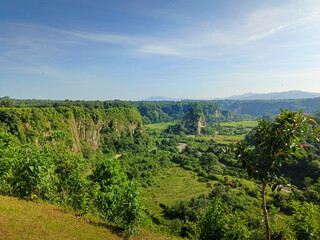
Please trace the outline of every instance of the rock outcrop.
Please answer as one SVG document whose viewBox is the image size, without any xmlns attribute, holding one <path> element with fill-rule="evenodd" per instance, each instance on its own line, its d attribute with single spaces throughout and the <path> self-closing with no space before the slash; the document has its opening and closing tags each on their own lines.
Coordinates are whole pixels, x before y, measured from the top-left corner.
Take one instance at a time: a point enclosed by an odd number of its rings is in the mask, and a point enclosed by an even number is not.
<svg viewBox="0 0 320 240">
<path fill-rule="evenodd" d="M 104 110 L 100 109 L 92 109 L 77 107 L 60 107 L 56 108 L 0 108 L 0 131 L 7 131 L 18 137 L 22 143 L 31 142 L 35 143 L 40 147 L 44 144 L 50 142 L 54 145 L 58 143 L 68 145 L 72 151 L 77 152 L 81 151 L 85 145 L 92 150 L 98 149 L 101 144 L 101 134 L 112 134 L 113 137 L 120 137 L 124 135 L 128 137 L 140 136 L 145 134 L 139 112 L 131 108 L 112 108 Z"/>
<path fill-rule="evenodd" d="M 201 134 L 201 129 L 205 127 L 206 127 L 206 122 L 205 117 L 200 107 L 196 106 L 191 108 L 190 108 L 188 113 L 184 118 L 182 122 L 182 126 L 191 134 L 196 134 L 194 135 Z"/>
</svg>

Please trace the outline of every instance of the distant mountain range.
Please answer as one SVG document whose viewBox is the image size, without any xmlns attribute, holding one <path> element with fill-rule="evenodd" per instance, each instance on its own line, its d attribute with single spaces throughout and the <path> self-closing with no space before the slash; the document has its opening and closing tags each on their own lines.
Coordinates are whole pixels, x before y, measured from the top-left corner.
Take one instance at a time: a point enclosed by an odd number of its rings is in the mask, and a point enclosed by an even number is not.
<svg viewBox="0 0 320 240">
<path fill-rule="evenodd" d="M 144 101 L 180 101 L 184 99 L 179 98 L 170 98 L 159 96 L 154 96 L 141 100 Z"/>
<path fill-rule="evenodd" d="M 315 93 L 300 91 L 289 91 L 285 92 L 281 92 L 261 93 L 248 93 L 240 95 L 236 95 L 226 98 L 228 100 L 265 100 L 278 99 L 276 100 L 285 99 L 296 99 L 313 98 L 320 97 L 320 93 Z"/>
<path fill-rule="evenodd" d="M 224 99 L 227 100 L 270 100 L 274 99 L 278 100 L 285 99 L 300 99 L 315 98 L 320 97 L 320 93 L 316 93 L 301 91 L 296 91 L 277 92 L 265 93 L 247 93 L 240 95 L 234 95 Z M 170 98 L 159 96 L 154 96 L 141 100 L 144 101 L 177 101 L 186 100 L 188 99 L 176 98 Z M 220 98 L 221 99 L 214 99 L 217 100 L 225 100 Z M 193 101 L 198 101 L 195 99 L 193 99 Z"/>
</svg>

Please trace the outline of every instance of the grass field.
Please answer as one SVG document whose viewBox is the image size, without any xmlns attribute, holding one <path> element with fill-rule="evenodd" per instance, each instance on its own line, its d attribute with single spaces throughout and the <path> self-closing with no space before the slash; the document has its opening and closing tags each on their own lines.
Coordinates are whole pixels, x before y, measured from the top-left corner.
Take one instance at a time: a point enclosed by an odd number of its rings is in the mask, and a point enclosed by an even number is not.
<svg viewBox="0 0 320 240">
<path fill-rule="evenodd" d="M 248 128 L 252 128 L 256 126 L 257 126 L 258 122 L 256 121 L 242 121 L 240 122 L 226 122 L 220 123 L 220 126 L 231 127 L 244 126 L 242 127 Z"/>
<path fill-rule="evenodd" d="M 242 140 L 244 140 L 246 134 L 241 134 L 243 135 L 217 135 L 213 137 L 203 137 L 206 139 L 212 139 L 216 141 L 218 143 L 224 144 L 228 144 Z"/>
<path fill-rule="evenodd" d="M 81 217 L 69 212 L 67 213 L 57 207 L 41 202 L 28 202 L 15 198 L 3 196 L 0 196 L 0 239 L 8 240 L 13 239 L 82 239 L 106 239 L 111 240 L 124 239 L 125 235 L 123 229 L 102 221 L 98 219 Z M 173 238 L 159 235 L 141 228 L 138 235 L 134 235 L 129 239 L 175 239 Z"/>
<path fill-rule="evenodd" d="M 222 135 L 218 135 L 211 137 L 205 137 L 205 139 L 212 139 L 219 143 L 224 144 L 228 144 L 242 140 L 244 140 L 246 134 L 236 135 L 226 135 L 220 134 Z M 257 126 L 258 122 L 256 121 L 243 121 L 241 122 L 228 122 L 220 123 L 221 128 L 222 127 L 229 128 L 236 128 L 240 126 L 247 130 L 245 131 L 250 131 L 252 128 Z"/>
<path fill-rule="evenodd" d="M 198 181 L 200 177 L 195 172 L 189 171 L 175 165 L 175 166 L 171 168 L 156 176 L 155 183 L 154 185 L 146 189 L 144 189 L 143 196 L 145 199 L 147 209 L 153 214 L 157 216 L 161 214 L 162 208 L 158 205 L 161 203 L 168 205 L 172 205 L 177 202 L 183 200 L 187 200 L 192 198 L 197 197 L 202 194 L 206 194 L 212 191 L 212 188 L 207 186 L 208 184 L 203 182 Z M 209 182 L 212 185 L 218 181 L 209 180 Z"/>
</svg>

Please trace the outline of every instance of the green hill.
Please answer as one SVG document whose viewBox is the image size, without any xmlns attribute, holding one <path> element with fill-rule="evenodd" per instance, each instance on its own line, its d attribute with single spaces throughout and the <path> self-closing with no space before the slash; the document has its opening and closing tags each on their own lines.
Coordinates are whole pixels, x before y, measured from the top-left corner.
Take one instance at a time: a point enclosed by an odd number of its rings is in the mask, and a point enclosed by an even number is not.
<svg viewBox="0 0 320 240">
<path fill-rule="evenodd" d="M 8 240 L 13 239 L 80 239 L 106 239 L 111 240 L 124 239 L 125 235 L 124 229 L 103 221 L 99 219 L 91 217 L 83 217 L 71 212 L 67 212 L 55 206 L 41 202 L 29 202 L 12 197 L 0 196 L 0 239 L 4 239 Z M 169 237 L 159 235 L 147 230 L 140 228 L 138 235 L 134 235 L 129 239 L 157 239 L 162 240 L 175 238 Z"/>
<path fill-rule="evenodd" d="M 299 111 L 299 109 L 302 109 L 304 113 L 311 114 L 319 110 L 320 102 L 320 98 L 312 98 L 310 99 L 302 99 L 280 100 L 220 100 L 214 101 L 222 108 L 227 109 L 231 111 L 236 114 L 246 114 L 257 117 L 267 114 L 277 115 L 279 112 L 279 108 L 286 109 L 293 111 Z"/>
<path fill-rule="evenodd" d="M 135 138 L 144 138 L 146 135 L 144 131 L 140 114 L 135 110 L 131 108 L 126 108 L 92 109 L 80 107 L 59 107 L 55 108 L 0 108 L 0 131 L 7 131 L 18 137 L 22 143 L 34 143 L 39 146 L 49 142 L 54 145 L 58 142 L 68 146 L 73 152 L 79 152 L 85 149 L 97 150 L 103 144 L 106 151 L 109 146 L 111 148 L 107 151 L 113 150 L 116 152 L 121 149 L 115 149 L 115 145 L 119 146 L 124 137 L 133 142 Z"/>
</svg>

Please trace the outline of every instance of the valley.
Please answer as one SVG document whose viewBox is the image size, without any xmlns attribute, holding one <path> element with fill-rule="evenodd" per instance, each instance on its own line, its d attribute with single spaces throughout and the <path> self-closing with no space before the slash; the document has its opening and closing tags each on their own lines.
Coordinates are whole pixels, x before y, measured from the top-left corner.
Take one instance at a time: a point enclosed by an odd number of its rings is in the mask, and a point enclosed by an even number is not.
<svg viewBox="0 0 320 240">
<path fill-rule="evenodd" d="M 265 229 L 262 223 L 261 196 L 260 180 L 249 177 L 248 173 L 232 153 L 235 143 L 246 141 L 254 143 L 252 136 L 261 124 L 268 124 L 278 120 L 274 116 L 265 120 L 255 120 L 252 116 L 235 114 L 222 108 L 218 105 L 205 102 L 184 103 L 106 102 L 86 102 L 70 101 L 66 102 L 18 100 L 6 100 L 7 107 L 3 102 L 0 111 L 0 172 L 1 176 L 0 193 L 12 198 L 5 197 L 1 204 L 2 212 L 0 216 L 8 229 L 5 234 L 20 236 L 26 223 L 22 224 L 20 229 L 4 220 L 8 210 L 18 207 L 15 197 L 19 197 L 21 205 L 25 200 L 46 205 L 53 204 L 65 211 L 81 218 L 101 222 L 85 233 L 72 233 L 69 238 L 112 239 L 124 238 L 141 239 L 166 239 L 171 238 L 210 239 L 212 234 L 221 234 L 220 239 L 265 239 Z M 313 235 L 319 233 L 319 213 L 320 146 L 317 140 L 303 139 L 303 146 L 308 146 L 306 152 L 301 152 L 301 157 L 292 156 L 292 162 L 285 161 L 278 167 L 280 183 L 272 182 L 266 189 L 266 200 L 272 233 L 290 239 L 300 239 L 300 219 L 308 213 L 299 211 L 306 208 L 310 212 L 314 212 L 307 226 Z M 64 224 L 49 222 L 40 226 L 44 230 L 24 233 L 27 238 L 40 238 L 43 233 L 50 239 L 55 234 L 50 225 L 61 231 Z M 310 131 L 319 131 L 316 117 L 311 119 Z M 120 228 L 120 236 L 109 230 L 114 228 Z M 18 217 L 10 222 L 28 221 Z M 39 223 L 32 221 L 27 223 L 38 227 Z M 220 217 L 212 220 L 210 213 Z M 295 185 L 292 192 L 289 184 Z M 279 129 L 279 138 L 283 135 Z M 214 226 L 216 230 L 207 230 Z M 27 213 L 25 219 L 31 218 Z M 219 220 L 226 224 L 220 225 Z M 10 200 L 14 205 L 10 206 Z"/>
</svg>

